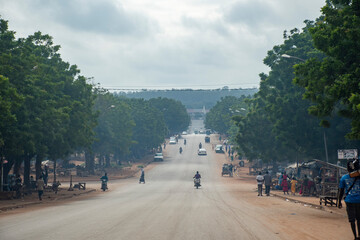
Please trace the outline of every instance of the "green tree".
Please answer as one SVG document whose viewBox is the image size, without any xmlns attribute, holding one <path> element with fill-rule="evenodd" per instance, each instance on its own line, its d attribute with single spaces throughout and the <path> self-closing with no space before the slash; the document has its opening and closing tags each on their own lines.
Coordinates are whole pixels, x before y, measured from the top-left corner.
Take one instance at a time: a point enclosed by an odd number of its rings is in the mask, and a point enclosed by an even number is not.
<svg viewBox="0 0 360 240">
<path fill-rule="evenodd" d="M 232 96 L 226 96 L 216 103 L 216 105 L 212 108 L 210 110 L 206 115 L 205 122 L 205 127 L 216 131 L 223 134 L 227 134 L 229 130 L 234 124 L 231 117 L 238 115 L 246 115 L 246 110 L 247 104 L 244 102 L 245 96 L 239 98 Z"/>
<path fill-rule="evenodd" d="M 170 134 L 173 134 L 181 132 L 187 129 L 190 123 L 190 118 L 188 114 L 187 113 L 185 106 L 179 101 L 177 101 L 173 99 L 166 98 L 162 98 L 158 97 L 160 98 L 155 98 L 149 99 L 149 101 L 150 105 L 158 109 L 162 114 Z"/>
<path fill-rule="evenodd" d="M 163 115 L 158 109 L 154 107 L 147 101 L 143 99 L 126 99 L 126 101 L 130 106 L 132 118 L 134 119 L 135 123 L 135 127 L 133 133 L 133 139 L 134 143 L 131 147 L 131 156 L 137 158 L 141 158 L 151 150 L 160 146 L 164 141 L 165 137 L 167 133 L 167 128 L 164 120 Z"/>
<path fill-rule="evenodd" d="M 87 145 L 91 142 L 92 128 L 95 119 L 91 107 L 93 103 L 92 86 L 86 83 L 85 78 L 78 75 L 79 71 L 75 65 L 71 66 L 62 60 L 58 51 L 61 46 L 54 45 L 50 36 L 38 32 L 24 39 L 15 40 L 13 32 L 7 30 L 7 21 L 1 20 L 0 45 L 2 51 L 0 55 L 0 74 L 8 78 L 12 88 L 16 89 L 22 101 L 18 108 L 11 109 L 16 118 L 16 122 L 8 129 L 9 133 L 3 147 L 3 153 L 9 161 L 5 170 L 6 175 L 15 164 L 14 172 L 18 173 L 20 165 L 24 159 L 24 183 L 29 186 L 30 161 L 33 156 L 37 155 L 36 170 L 39 177 L 41 159 L 47 156 L 54 160 L 65 156 L 76 149 Z"/>
<path fill-rule="evenodd" d="M 110 167 L 110 155 L 115 156 L 123 156 L 129 153 L 130 146 L 132 145 L 132 135 L 135 124 L 132 118 L 129 105 L 122 100 L 107 92 L 98 92 L 94 108 L 98 113 L 98 123 L 95 129 L 95 137 L 96 139 L 92 147 L 93 152 L 99 157 L 101 165 L 105 165 L 106 167 Z"/>
<path fill-rule="evenodd" d="M 322 126 L 329 126 L 330 124 L 326 117 L 332 117 L 336 111 L 340 116 L 351 119 L 352 130 L 346 136 L 351 139 L 360 139 L 360 84 L 359 86 L 360 72 L 360 3 L 358 0 L 354 1 L 342 0 L 329 0 L 326 5 L 322 9 L 323 16 L 310 31 L 316 48 L 325 54 L 326 58 L 310 58 L 304 63 L 298 65 L 295 69 L 296 77 L 294 82 L 306 89 L 304 97 L 314 102 L 316 104 L 309 107 L 309 112 L 314 115 L 322 118 Z"/>
</svg>

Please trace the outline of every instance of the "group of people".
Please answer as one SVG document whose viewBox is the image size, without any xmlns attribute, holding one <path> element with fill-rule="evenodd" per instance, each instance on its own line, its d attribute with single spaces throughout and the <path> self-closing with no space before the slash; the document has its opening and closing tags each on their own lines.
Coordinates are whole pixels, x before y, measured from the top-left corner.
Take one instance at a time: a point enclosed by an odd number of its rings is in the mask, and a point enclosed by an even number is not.
<svg viewBox="0 0 360 240">
<path fill-rule="evenodd" d="M 347 162 L 347 167 L 348 173 L 341 177 L 339 185 L 338 208 L 342 208 L 342 200 L 344 200 L 346 207 L 346 211 L 353 235 L 355 240 L 360 240 L 360 164 L 359 159 L 354 159 Z M 271 177 L 267 171 L 263 176 L 260 171 L 256 178 L 258 185 L 258 196 L 262 196 L 262 187 L 265 183 L 265 194 L 269 197 L 271 182 Z M 289 183 L 289 178 L 285 172 L 279 177 L 279 181 L 282 188 L 284 194 L 289 194 L 289 185 L 291 186 L 291 191 L 294 195 L 296 191 L 296 186 L 298 182 L 294 176 Z M 309 187 L 309 180 L 305 174 L 301 187 L 301 191 L 307 191 L 304 189 Z"/>
<path fill-rule="evenodd" d="M 289 195 L 289 188 L 293 196 L 296 194 L 296 189 L 298 184 L 298 180 L 294 177 L 289 177 L 284 171 L 279 177 L 278 182 L 277 189 L 281 189 L 283 191 L 284 195 Z M 258 196 L 262 196 L 262 189 L 263 183 L 265 186 L 265 193 L 268 197 L 270 193 L 270 189 L 272 185 L 272 178 L 268 171 L 267 170 L 265 175 L 262 175 L 261 171 L 256 178 L 258 185 Z M 302 187 L 301 189 L 303 189 L 307 188 L 307 182 L 305 181 L 306 188 L 303 182 Z M 305 174 L 305 179 L 307 179 L 306 175 Z"/>
<path fill-rule="evenodd" d="M 270 194 L 270 190 L 272 183 L 272 178 L 268 171 L 266 171 L 265 175 L 262 175 L 261 171 L 256 178 L 258 187 L 258 196 L 264 196 L 262 195 L 263 189 L 263 184 L 265 184 L 265 192 L 266 196 L 269 196 Z"/>
<path fill-rule="evenodd" d="M 31 193 L 33 190 L 37 190 L 39 200 L 42 200 L 42 196 L 44 191 L 45 186 L 47 185 L 48 177 L 48 168 L 46 165 L 44 169 L 42 169 L 41 174 L 37 180 L 35 180 L 33 176 L 30 176 L 30 183 L 27 189 L 29 192 L 27 193 Z M 15 198 L 17 198 L 18 199 L 22 197 L 23 187 L 23 182 L 20 174 L 14 175 L 16 174 L 9 174 L 8 177 L 7 182 L 7 186 L 6 186 L 8 191 L 14 191 L 15 193 Z"/>
<path fill-rule="evenodd" d="M 290 177 L 284 172 L 279 176 L 278 187 L 279 185 L 282 189 L 283 193 L 289 195 L 289 187 L 290 187 L 292 195 L 295 195 L 296 191 L 296 189 L 298 182 L 295 177 Z"/>
</svg>

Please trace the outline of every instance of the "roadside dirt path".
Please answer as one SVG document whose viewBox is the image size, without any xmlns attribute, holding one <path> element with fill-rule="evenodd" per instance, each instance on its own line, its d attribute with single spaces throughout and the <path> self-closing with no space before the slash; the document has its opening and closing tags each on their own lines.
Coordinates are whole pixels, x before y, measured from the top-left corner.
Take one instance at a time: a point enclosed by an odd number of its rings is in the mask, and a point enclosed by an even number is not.
<svg viewBox="0 0 360 240">
<path fill-rule="evenodd" d="M 317 207 L 311 207 L 310 204 L 298 203 L 287 200 L 287 198 L 280 198 L 273 195 L 275 194 L 283 197 L 282 191 L 273 191 L 270 197 L 263 196 L 258 197 L 255 176 L 248 175 L 249 170 L 248 167 L 238 168 L 238 173 L 233 178 L 229 177 L 221 177 L 221 167 L 223 163 L 230 163 L 230 159 L 225 154 L 218 154 L 216 158 L 218 163 L 220 181 L 226 184 L 227 190 L 231 192 L 231 195 L 240 208 L 246 204 L 251 204 L 254 208 L 250 210 L 253 211 L 253 217 L 258 218 L 262 218 L 265 225 L 279 235 L 279 239 L 299 239 L 340 240 L 353 239 L 349 223 L 348 222 L 345 208 L 341 209 L 334 207 L 320 207 L 318 198 L 311 198 L 296 196 L 297 197 L 288 196 L 296 200 L 308 202 Z M 238 161 L 234 161 L 234 165 L 239 166 Z"/>
<path fill-rule="evenodd" d="M 145 171 L 148 171 L 157 166 L 157 163 L 152 162 L 152 156 L 147 156 L 147 157 L 137 162 L 133 162 L 131 167 L 126 167 L 120 170 L 108 169 L 109 183 L 109 190 L 102 192 L 100 188 L 100 176 L 95 176 L 83 177 L 73 176 L 72 181 L 73 181 L 73 185 L 82 182 L 86 182 L 86 190 L 81 190 L 76 188 L 72 191 L 68 191 L 70 184 L 70 177 L 57 177 L 57 180 L 61 182 L 61 185 L 57 194 L 50 190 L 45 190 L 42 201 L 39 201 L 37 193 L 35 190 L 31 195 L 26 195 L 20 199 L 4 200 L 0 200 L 0 217 L 12 214 L 17 214 L 44 208 L 45 207 L 54 206 L 71 202 L 89 199 L 101 194 L 105 194 L 114 190 L 126 184 L 126 179 L 137 177 L 139 176 L 139 165 L 144 166 Z M 49 179 L 52 180 L 54 176 L 50 175 Z"/>
</svg>

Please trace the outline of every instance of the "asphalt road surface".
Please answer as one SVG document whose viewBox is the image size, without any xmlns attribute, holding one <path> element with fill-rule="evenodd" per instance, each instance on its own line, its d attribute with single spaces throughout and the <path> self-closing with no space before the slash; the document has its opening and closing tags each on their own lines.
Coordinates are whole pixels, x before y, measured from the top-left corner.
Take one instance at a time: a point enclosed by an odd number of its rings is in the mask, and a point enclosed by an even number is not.
<svg viewBox="0 0 360 240">
<path fill-rule="evenodd" d="M 226 185 L 220 180 L 218 157 L 224 157 L 214 153 L 210 144 L 204 144 L 204 135 L 187 135 L 187 146 L 183 145 L 182 138 L 177 145 L 167 145 L 165 160 L 149 171 L 145 172 L 146 184 L 139 184 L 136 178 L 126 180 L 126 185 L 115 189 L 87 200 L 76 201 L 56 206 L 19 214 L 15 214 L 0 218 L 0 240 L 11 240 L 74 239 L 79 240 L 102 239 L 152 239 L 156 240 L 163 239 L 259 239 L 299 239 L 285 237 L 271 227 L 270 221 L 278 221 L 275 215 L 273 220 L 263 217 L 264 211 L 246 199 L 235 199 Z M 197 169 L 202 176 L 202 186 L 199 190 L 194 188 L 192 179 Z M 197 152 L 199 141 L 204 145 L 208 152 L 208 156 L 198 156 Z M 318 214 L 319 210 L 309 210 L 311 215 Z M 183 154 L 178 153 L 180 145 L 184 149 Z M 265 201 L 259 198 L 260 207 Z M 315 239 L 310 236 L 302 239 Z M 282 200 L 268 198 L 278 202 Z M 324 239 L 319 232 L 320 237 L 316 239 Z M 304 210 L 299 208 L 299 214 Z M 110 181 L 109 185 L 110 189 L 112 185 Z M 255 192 L 250 194 L 255 196 Z M 321 215 L 321 219 L 326 219 Z"/>
</svg>

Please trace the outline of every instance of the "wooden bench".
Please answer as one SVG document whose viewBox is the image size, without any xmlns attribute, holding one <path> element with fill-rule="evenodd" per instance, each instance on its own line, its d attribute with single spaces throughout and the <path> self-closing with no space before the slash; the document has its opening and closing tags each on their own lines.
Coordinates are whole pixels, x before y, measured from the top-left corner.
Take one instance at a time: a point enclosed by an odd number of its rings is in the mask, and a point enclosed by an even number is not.
<svg viewBox="0 0 360 240">
<path fill-rule="evenodd" d="M 338 204 L 338 198 L 335 196 L 320 196 L 320 204 L 321 206 L 323 202 L 326 207 L 329 204 L 331 206 L 335 205 L 337 208 Z"/>
<path fill-rule="evenodd" d="M 74 185 L 74 188 L 79 188 L 77 189 L 81 190 L 79 189 L 86 190 L 86 183 L 84 182 L 79 182 L 79 183 Z"/>
<path fill-rule="evenodd" d="M 15 191 L 6 191 L 4 192 L 0 192 L 0 199 L 3 200 L 13 199 L 15 196 Z"/>
<path fill-rule="evenodd" d="M 87 190 L 86 189 L 86 183 L 84 182 L 79 182 L 79 189 Z"/>
</svg>

